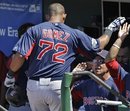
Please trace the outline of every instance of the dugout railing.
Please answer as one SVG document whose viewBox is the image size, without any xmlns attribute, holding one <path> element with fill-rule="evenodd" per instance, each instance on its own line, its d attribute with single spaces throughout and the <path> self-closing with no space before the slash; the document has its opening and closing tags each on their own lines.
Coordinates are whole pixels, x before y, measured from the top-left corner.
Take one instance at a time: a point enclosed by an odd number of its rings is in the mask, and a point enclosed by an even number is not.
<svg viewBox="0 0 130 111">
<path fill-rule="evenodd" d="M 0 105 L 0 111 L 9 111 L 7 109 Z"/>
<path fill-rule="evenodd" d="M 119 93 L 114 90 L 113 91 L 109 85 L 108 85 L 94 74 L 88 71 L 84 71 L 82 72 L 78 72 L 70 73 L 72 72 L 65 73 L 63 79 L 61 87 L 61 99 L 62 111 L 71 111 L 71 94 L 70 87 L 72 80 L 73 76 L 80 75 L 78 74 L 83 75 L 85 75 L 90 77 L 94 80 L 99 84 L 106 88 L 108 90 L 113 94 L 119 98 L 121 100 L 119 101 L 103 101 L 97 100 L 97 103 L 101 105 L 101 107 L 102 111 L 103 111 L 103 106 L 106 105 L 117 105 L 118 107 L 118 111 L 130 111 L 130 102 L 123 96 Z"/>
</svg>

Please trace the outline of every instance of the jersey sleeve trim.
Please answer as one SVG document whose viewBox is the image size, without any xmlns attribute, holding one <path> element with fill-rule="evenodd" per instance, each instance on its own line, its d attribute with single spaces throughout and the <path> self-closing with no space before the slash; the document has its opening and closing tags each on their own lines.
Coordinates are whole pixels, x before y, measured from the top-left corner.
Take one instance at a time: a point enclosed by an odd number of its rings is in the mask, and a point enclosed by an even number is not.
<svg viewBox="0 0 130 111">
<path fill-rule="evenodd" d="M 27 60 L 31 53 L 35 45 L 35 43 L 33 43 L 31 48 L 30 49 L 26 54 L 25 56 L 26 60 Z"/>
</svg>

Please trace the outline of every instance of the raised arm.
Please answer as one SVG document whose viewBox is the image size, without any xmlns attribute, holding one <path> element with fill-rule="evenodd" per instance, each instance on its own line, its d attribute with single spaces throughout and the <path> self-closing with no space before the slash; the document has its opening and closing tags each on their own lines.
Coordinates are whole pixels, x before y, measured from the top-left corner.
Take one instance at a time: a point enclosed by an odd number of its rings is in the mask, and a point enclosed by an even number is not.
<svg viewBox="0 0 130 111">
<path fill-rule="evenodd" d="M 110 49 L 110 50 L 105 60 L 107 62 L 112 60 L 116 58 L 117 56 L 122 43 L 129 33 L 130 28 L 130 24 L 126 23 L 121 27 L 120 28 L 118 34 L 118 38 L 117 39 L 114 43 Z"/>
<path fill-rule="evenodd" d="M 125 17 L 119 17 L 117 18 L 112 22 L 109 24 L 104 33 L 99 39 L 100 45 L 100 49 L 104 49 L 104 48 L 108 43 L 113 32 L 117 31 L 119 28 L 124 22 L 126 20 Z"/>
</svg>

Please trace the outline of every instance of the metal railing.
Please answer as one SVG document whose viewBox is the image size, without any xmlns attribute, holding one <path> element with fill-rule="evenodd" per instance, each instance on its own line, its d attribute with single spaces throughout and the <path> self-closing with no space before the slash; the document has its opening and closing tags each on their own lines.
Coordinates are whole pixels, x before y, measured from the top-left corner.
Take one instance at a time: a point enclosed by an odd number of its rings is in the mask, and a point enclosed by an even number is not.
<svg viewBox="0 0 130 111">
<path fill-rule="evenodd" d="M 0 111 L 8 111 L 8 110 L 4 108 L 4 107 L 0 105 Z"/>
<path fill-rule="evenodd" d="M 96 76 L 96 75 L 91 72 L 87 71 L 83 71 L 83 72 L 65 73 L 63 79 L 61 89 L 61 97 L 62 111 L 71 111 L 71 94 L 70 87 L 72 79 L 73 76 L 80 75 L 86 75 L 90 77 L 99 84 L 101 85 L 108 90 L 114 95 L 118 97 L 120 99 L 120 103 L 118 100 L 118 102 L 116 101 L 112 103 L 111 101 L 111 104 L 116 105 L 118 105 L 118 111 L 126 111 L 130 110 L 129 108 L 130 106 L 130 102 L 123 96 L 118 92 L 114 90 L 102 80 Z M 105 101 L 103 101 L 107 103 L 109 102 Z M 98 103 L 100 102 L 98 101 L 97 101 Z M 117 103 L 119 104 L 116 104 Z"/>
</svg>

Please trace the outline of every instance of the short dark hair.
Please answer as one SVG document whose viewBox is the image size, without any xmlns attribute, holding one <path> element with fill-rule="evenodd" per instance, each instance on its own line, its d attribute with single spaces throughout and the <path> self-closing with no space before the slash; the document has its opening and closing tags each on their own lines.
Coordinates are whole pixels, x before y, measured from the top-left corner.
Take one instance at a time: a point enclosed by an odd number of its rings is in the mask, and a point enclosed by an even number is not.
<svg viewBox="0 0 130 111">
<path fill-rule="evenodd" d="M 29 28 L 35 25 L 32 23 L 25 23 L 21 25 L 18 29 L 18 37 L 20 38 L 27 30 Z"/>
<path fill-rule="evenodd" d="M 48 8 L 48 12 L 47 12 L 49 16 L 51 16 L 65 13 L 65 10 L 63 5 L 59 3 L 53 3 L 51 4 L 50 4 Z"/>
</svg>

